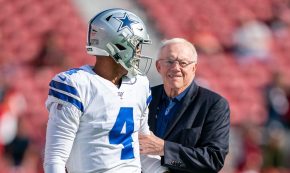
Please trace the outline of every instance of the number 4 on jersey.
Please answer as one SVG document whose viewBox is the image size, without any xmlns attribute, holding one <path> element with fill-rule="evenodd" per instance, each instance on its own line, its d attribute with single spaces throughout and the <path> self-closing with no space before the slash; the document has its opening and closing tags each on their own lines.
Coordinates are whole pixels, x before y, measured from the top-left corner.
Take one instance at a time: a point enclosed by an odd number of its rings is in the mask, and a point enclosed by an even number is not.
<svg viewBox="0 0 290 173">
<path fill-rule="evenodd" d="M 131 159 L 134 158 L 134 153 L 132 145 L 133 140 L 132 139 L 132 134 L 134 130 L 133 112 L 133 108 L 131 107 L 121 107 L 118 114 L 116 121 L 113 127 L 109 133 L 109 140 L 110 144 L 121 144 L 125 147 L 122 149 L 121 156 L 121 160 Z M 123 132 L 122 131 L 124 124 L 126 125 L 125 128 L 125 133 Z"/>
</svg>

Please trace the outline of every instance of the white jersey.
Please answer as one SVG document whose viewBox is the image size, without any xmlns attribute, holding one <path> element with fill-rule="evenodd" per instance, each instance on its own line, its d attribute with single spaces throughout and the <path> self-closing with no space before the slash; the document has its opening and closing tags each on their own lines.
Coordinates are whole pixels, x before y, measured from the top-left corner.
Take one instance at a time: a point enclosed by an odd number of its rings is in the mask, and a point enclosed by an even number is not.
<svg viewBox="0 0 290 173">
<path fill-rule="evenodd" d="M 46 104 L 49 113 L 49 117 L 47 131 L 44 163 L 45 173 L 64 173 L 66 166 L 68 173 L 117 172 L 141 172 L 139 151 L 138 132 L 148 134 L 150 129 L 147 124 L 148 110 L 148 105 L 151 100 L 151 96 L 148 79 L 143 76 L 137 76 L 131 79 L 124 77 L 119 88 L 109 81 L 95 74 L 91 66 L 84 66 L 78 69 L 73 69 L 59 74 L 54 77 L 50 83 L 49 95 Z"/>
</svg>

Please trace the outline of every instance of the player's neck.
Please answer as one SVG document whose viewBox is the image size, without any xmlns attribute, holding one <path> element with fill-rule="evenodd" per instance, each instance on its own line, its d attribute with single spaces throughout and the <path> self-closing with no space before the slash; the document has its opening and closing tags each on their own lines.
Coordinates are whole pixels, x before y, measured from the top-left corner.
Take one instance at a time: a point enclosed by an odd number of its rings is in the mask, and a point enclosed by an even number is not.
<svg viewBox="0 0 290 173">
<path fill-rule="evenodd" d="M 93 69 L 94 72 L 98 75 L 107 80 L 111 81 L 114 85 L 119 86 L 120 86 L 122 77 L 125 75 L 122 69 L 119 67 L 120 65 L 115 63 L 113 59 L 108 59 L 111 57 L 107 57 L 105 58 L 97 58 L 96 64 L 95 65 Z"/>
</svg>

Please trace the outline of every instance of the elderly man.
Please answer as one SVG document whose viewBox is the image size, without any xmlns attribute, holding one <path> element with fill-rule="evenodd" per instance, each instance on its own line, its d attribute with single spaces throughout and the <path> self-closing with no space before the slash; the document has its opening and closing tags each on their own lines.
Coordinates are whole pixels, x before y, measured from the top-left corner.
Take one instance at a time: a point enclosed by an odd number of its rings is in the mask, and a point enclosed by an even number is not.
<svg viewBox="0 0 290 173">
<path fill-rule="evenodd" d="M 225 158 L 228 152 L 229 142 L 230 114 L 228 102 L 218 94 L 197 85 L 194 81 L 195 74 L 197 66 L 197 54 L 193 45 L 189 42 L 180 38 L 173 38 L 173 39 L 165 41 L 160 50 L 158 58 L 156 62 L 156 67 L 163 80 L 163 84 L 152 88 L 152 100 L 149 106 L 149 117 L 148 121 L 152 135 L 139 135 L 140 145 L 140 152 L 143 154 L 156 154 L 162 156 L 162 165 L 169 168 L 170 172 L 176 173 L 187 172 L 205 173 L 210 172 L 217 172 L 223 167 Z"/>
</svg>

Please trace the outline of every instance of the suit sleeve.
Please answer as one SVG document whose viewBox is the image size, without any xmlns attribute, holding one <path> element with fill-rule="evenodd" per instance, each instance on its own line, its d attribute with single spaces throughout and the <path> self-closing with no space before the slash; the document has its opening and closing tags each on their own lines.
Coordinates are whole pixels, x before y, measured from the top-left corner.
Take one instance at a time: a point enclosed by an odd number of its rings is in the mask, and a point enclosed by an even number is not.
<svg viewBox="0 0 290 173">
<path fill-rule="evenodd" d="M 181 144 L 175 143 L 176 142 L 165 141 L 164 152 L 164 166 L 171 168 L 174 170 L 180 170 L 194 172 L 218 172 L 223 166 L 225 158 L 228 152 L 229 138 L 230 120 L 230 116 L 229 105 L 225 99 L 222 98 L 218 101 L 212 105 L 206 116 L 207 116 L 201 131 L 200 137 L 197 142 L 197 145 L 188 147 L 186 147 Z M 188 136 L 188 138 L 197 138 L 194 136 Z M 194 130 L 193 128 L 188 130 Z"/>
</svg>

